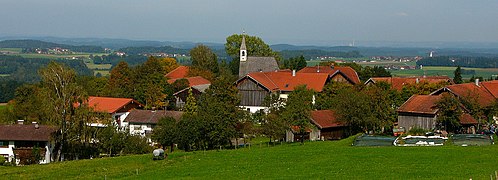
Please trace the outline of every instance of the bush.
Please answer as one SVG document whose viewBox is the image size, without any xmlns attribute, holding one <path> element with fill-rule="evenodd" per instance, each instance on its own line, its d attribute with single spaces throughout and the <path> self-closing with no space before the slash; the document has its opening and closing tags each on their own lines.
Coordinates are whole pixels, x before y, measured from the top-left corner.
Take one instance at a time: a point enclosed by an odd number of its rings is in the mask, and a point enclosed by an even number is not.
<svg viewBox="0 0 498 180">
<path fill-rule="evenodd" d="M 123 149 L 123 153 L 126 154 L 144 154 L 152 152 L 153 148 L 153 147 L 148 144 L 147 139 L 138 135 L 130 135 L 125 139 L 127 139 L 125 145 Z"/>
<path fill-rule="evenodd" d="M 414 127 L 410 129 L 407 134 L 410 135 L 422 136 L 425 135 L 426 131 L 427 133 L 428 131 L 422 128 L 416 127 Z"/>
<path fill-rule="evenodd" d="M 2 165 L 7 161 L 4 156 L 0 156 L 0 165 Z"/>
</svg>

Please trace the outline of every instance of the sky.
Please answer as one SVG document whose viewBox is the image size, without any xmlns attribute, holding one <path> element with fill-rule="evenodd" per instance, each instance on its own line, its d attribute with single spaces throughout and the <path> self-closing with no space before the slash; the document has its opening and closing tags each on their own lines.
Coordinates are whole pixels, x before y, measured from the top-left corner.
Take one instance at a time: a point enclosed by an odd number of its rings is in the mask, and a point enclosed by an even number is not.
<svg viewBox="0 0 498 180">
<path fill-rule="evenodd" d="M 404 42 L 498 42 L 498 1 L 494 0 L 350 0 L 243 0 L 41 0 L 0 0 L 0 36 L 49 36 L 75 38 L 117 38 L 141 40 L 211 42 L 224 43 L 227 36 L 244 31 L 248 34 L 260 37 L 269 44 L 282 43 L 304 45 L 324 45 L 339 41 L 360 43 L 369 41 Z"/>
</svg>

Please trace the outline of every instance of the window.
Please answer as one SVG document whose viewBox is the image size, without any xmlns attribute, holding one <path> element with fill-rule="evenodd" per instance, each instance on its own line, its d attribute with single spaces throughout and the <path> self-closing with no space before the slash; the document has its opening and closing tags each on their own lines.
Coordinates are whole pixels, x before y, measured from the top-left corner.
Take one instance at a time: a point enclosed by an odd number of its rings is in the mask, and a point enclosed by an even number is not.
<svg viewBox="0 0 498 180">
<path fill-rule="evenodd" d="M 7 141 L 0 141 L 0 148 L 7 148 L 9 144 L 9 142 Z"/>
<path fill-rule="evenodd" d="M 242 56 L 245 56 L 245 51 L 242 51 Z"/>
</svg>

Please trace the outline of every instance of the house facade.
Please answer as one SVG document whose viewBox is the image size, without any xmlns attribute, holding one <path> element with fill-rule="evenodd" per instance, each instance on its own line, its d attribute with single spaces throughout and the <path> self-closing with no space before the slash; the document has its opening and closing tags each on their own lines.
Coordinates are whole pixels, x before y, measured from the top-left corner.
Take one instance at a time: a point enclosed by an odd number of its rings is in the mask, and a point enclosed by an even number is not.
<svg viewBox="0 0 498 180">
<path fill-rule="evenodd" d="M 22 164 L 26 160 L 23 154 L 31 155 L 36 147 L 37 148 L 41 158 L 37 164 L 43 164 L 50 163 L 52 160 L 52 153 L 55 145 L 51 143 L 51 138 L 53 134 L 57 132 L 57 128 L 53 126 L 40 125 L 36 123 L 24 125 L 21 119 L 16 125 L 0 125 L 0 155 L 6 158 L 10 162 L 14 162 L 17 164 Z"/>
<path fill-rule="evenodd" d="M 141 110 L 135 109 L 130 111 L 130 112 L 124 120 L 124 124 L 125 124 L 127 129 L 129 129 L 130 134 L 135 135 L 139 135 L 145 137 L 149 137 L 150 142 L 150 136 L 153 130 L 158 123 L 161 118 L 171 117 L 178 121 L 182 117 L 183 112 L 179 111 L 154 110 Z"/>
<path fill-rule="evenodd" d="M 111 115 L 113 123 L 117 125 L 121 130 L 124 126 L 123 121 L 132 109 L 143 108 L 143 105 L 136 101 L 130 98 L 122 98 L 104 97 L 100 97 L 90 96 L 86 102 L 88 106 L 92 108 L 96 112 L 107 113 Z M 106 127 L 105 123 L 101 122 L 95 122 L 88 125 L 98 127 Z"/>
</svg>

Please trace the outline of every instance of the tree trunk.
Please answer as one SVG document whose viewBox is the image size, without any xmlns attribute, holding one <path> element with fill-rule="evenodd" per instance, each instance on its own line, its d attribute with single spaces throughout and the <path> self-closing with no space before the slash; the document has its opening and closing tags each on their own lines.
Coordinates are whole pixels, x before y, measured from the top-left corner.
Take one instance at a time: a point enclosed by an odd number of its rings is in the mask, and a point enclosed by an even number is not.
<svg viewBox="0 0 498 180">
<path fill-rule="evenodd" d="M 174 147 L 174 143 L 171 143 L 170 148 L 170 152 L 173 152 Z"/>
</svg>

